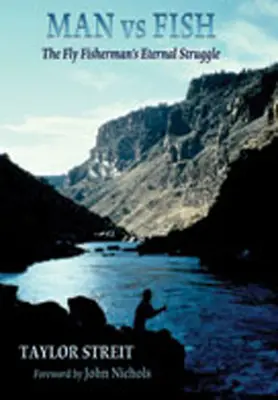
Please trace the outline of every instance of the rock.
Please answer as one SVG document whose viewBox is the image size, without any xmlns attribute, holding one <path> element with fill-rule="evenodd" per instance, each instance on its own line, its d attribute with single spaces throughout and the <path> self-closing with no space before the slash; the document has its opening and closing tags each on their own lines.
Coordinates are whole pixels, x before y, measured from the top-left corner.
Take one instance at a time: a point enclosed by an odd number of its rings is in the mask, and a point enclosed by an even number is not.
<svg viewBox="0 0 278 400">
<path fill-rule="evenodd" d="M 120 246 L 116 245 L 109 245 L 108 247 L 107 245 L 107 250 L 112 251 L 120 251 Z"/>
<path fill-rule="evenodd" d="M 102 330 L 106 324 L 106 317 L 103 311 L 96 301 L 87 298 L 83 296 L 79 296 L 72 298 L 68 299 L 68 304 L 71 315 L 76 322 L 80 323 L 81 326 L 87 329 Z"/>
<path fill-rule="evenodd" d="M 32 304 L 25 302 L 18 302 L 14 319 L 14 323 L 18 332 L 18 336 L 19 340 L 31 343 L 48 343 L 65 342 L 70 336 L 70 332 L 72 328 L 72 324 L 67 311 L 55 302 L 47 302 L 36 304 Z"/>
<path fill-rule="evenodd" d="M 123 248 L 122 251 L 125 252 L 137 252 L 137 248 L 135 247 L 126 247 L 128 248 Z"/>
<path fill-rule="evenodd" d="M 105 250 L 102 248 L 97 247 L 96 249 L 95 247 L 95 252 L 102 252 Z"/>
<path fill-rule="evenodd" d="M 36 319 L 41 321 L 42 324 L 53 324 L 54 327 L 62 323 L 68 319 L 68 314 L 66 310 L 58 304 L 57 303 L 52 301 L 47 301 L 49 302 L 40 303 L 32 306 Z"/>
</svg>

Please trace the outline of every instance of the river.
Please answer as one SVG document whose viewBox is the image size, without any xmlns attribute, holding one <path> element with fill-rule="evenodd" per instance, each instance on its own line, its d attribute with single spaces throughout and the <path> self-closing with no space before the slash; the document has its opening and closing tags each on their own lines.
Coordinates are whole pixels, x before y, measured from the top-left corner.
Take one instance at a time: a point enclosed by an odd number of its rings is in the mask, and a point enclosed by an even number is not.
<svg viewBox="0 0 278 400">
<path fill-rule="evenodd" d="M 221 378 L 219 389 L 231 386 L 233 380 L 239 381 L 239 392 L 254 394 L 278 394 L 278 315 L 277 294 L 268 288 L 257 284 L 236 284 L 229 280 L 222 281 L 202 269 L 197 258 L 158 256 L 140 256 L 132 252 L 117 251 L 112 256 L 94 251 L 98 247 L 107 247 L 107 243 L 90 243 L 82 246 L 88 251 L 81 256 L 38 263 L 30 267 L 26 272 L 19 274 L 0 274 L 0 283 L 19 285 L 18 297 L 22 300 L 35 303 L 53 299 L 67 308 L 67 298 L 81 294 L 96 299 L 105 311 L 109 322 L 118 326 L 132 324 L 135 307 L 140 300 L 142 290 L 148 287 L 154 291 L 153 304 L 156 308 L 167 303 L 168 310 L 147 323 L 149 329 L 158 329 L 167 328 L 172 332 L 173 336 L 183 343 L 188 353 L 186 367 L 206 373 L 217 373 Z M 135 246 L 134 244 L 120 243 L 121 247 Z"/>
</svg>

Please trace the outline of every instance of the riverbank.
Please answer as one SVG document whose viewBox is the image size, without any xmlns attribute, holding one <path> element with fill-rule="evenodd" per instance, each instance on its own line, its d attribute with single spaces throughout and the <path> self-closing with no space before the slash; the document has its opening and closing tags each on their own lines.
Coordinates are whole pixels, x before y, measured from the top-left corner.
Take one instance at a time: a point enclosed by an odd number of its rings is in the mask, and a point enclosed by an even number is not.
<svg viewBox="0 0 278 400">
<path fill-rule="evenodd" d="M 1 255 L 0 272 L 3 273 L 18 273 L 23 272 L 34 263 L 39 262 L 47 261 L 52 259 L 67 258 L 77 256 L 82 254 L 86 251 L 78 245 L 67 243 L 56 243 L 54 244 L 45 244 L 40 247 L 34 247 L 33 250 L 21 248 L 13 249 L 3 252 L 3 250 Z"/>
</svg>

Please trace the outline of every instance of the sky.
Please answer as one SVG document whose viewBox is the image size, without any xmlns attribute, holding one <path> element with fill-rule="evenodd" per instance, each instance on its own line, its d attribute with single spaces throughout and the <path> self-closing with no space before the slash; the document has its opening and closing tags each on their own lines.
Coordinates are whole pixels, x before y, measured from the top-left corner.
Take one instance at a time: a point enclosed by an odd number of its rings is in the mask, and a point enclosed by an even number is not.
<svg viewBox="0 0 278 400">
<path fill-rule="evenodd" d="M 245 68 L 259 68 L 268 66 L 277 61 L 278 49 L 278 0 L 162 0 L 141 0 L 135 3 L 128 0 L 73 0 L 23 0 L 2 0 L 0 7 L 0 45 L 1 53 L 0 76 L 1 103 L 0 112 L 0 153 L 8 153 L 13 161 L 36 175 L 61 174 L 88 158 L 90 149 L 94 147 L 98 129 L 103 123 L 145 106 L 184 100 L 190 80 L 203 74 L 222 70 L 239 71 Z M 166 50 L 174 47 L 208 51 L 214 47 L 221 51 L 220 59 L 207 64 L 191 60 L 77 60 L 74 64 L 68 60 L 57 60 L 43 59 L 41 50 L 49 46 L 56 50 L 71 47 L 78 51 L 83 47 L 98 48 L 102 50 L 123 50 L 146 47 L 156 50 Z M 154 12 L 177 13 L 179 17 L 188 12 L 214 13 L 214 38 L 170 38 L 170 24 L 166 25 L 164 38 L 153 38 L 154 24 L 153 16 Z M 113 36 L 109 38 L 47 38 L 49 24 L 47 13 L 54 13 L 59 21 L 64 13 L 71 13 L 71 23 L 74 28 L 80 13 L 86 13 L 92 31 L 94 26 L 92 15 L 97 12 L 104 15 L 109 12 L 114 12 Z M 146 20 L 146 36 L 142 38 L 125 38 L 119 21 L 126 19 Z"/>
</svg>

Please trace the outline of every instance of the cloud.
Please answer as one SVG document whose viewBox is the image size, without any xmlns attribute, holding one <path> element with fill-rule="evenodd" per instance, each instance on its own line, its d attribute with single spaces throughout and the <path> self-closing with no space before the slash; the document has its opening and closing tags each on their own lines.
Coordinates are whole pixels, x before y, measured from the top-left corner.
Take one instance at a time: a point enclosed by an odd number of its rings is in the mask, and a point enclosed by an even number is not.
<svg viewBox="0 0 278 400">
<path fill-rule="evenodd" d="M 76 70 L 70 74 L 70 79 L 75 82 L 81 84 L 81 85 L 86 87 L 93 88 L 99 92 L 104 90 L 118 82 L 118 78 L 116 74 L 111 72 L 104 72 L 106 73 L 101 72 L 93 73 L 83 69 L 78 69 L 80 70 Z"/>
<path fill-rule="evenodd" d="M 250 16 L 258 16 L 256 17 L 263 15 L 273 17 L 277 17 L 278 15 L 278 1 L 276 0 L 255 0 L 251 1 L 248 1 L 240 5 L 239 10 L 243 15 Z"/>
<path fill-rule="evenodd" d="M 2 126 L 2 128 L 13 132 L 20 133 L 35 134 L 39 136 L 58 136 L 69 137 L 76 134 L 79 131 L 82 136 L 90 134 L 92 125 L 92 120 L 89 118 L 79 117 L 57 116 L 27 116 L 22 123 L 16 124 L 7 124 Z"/>
<path fill-rule="evenodd" d="M 83 161 L 85 160 L 86 153 L 81 151 L 83 149 L 78 148 L 76 142 L 72 141 L 68 141 L 66 144 L 58 141 L 54 147 L 52 143 L 45 143 L 41 145 L 37 145 L 32 147 L 28 146 L 15 146 L 4 150 L 11 156 L 11 160 L 26 170 L 31 172 L 36 175 L 60 174 L 65 173 L 68 169 L 76 164 L 76 160 Z"/>
<path fill-rule="evenodd" d="M 106 122 L 124 115 L 134 110 L 148 106 L 161 103 L 160 99 L 153 98 L 141 101 L 139 100 L 129 101 L 128 103 L 122 102 L 113 103 L 97 107 L 91 110 L 88 110 L 82 113 L 82 115 L 74 117 L 64 116 L 26 116 L 22 122 L 17 124 L 7 124 L 0 126 L 2 130 L 29 136 L 35 136 L 39 138 L 50 140 L 53 137 L 57 137 L 61 139 L 67 139 L 74 138 L 77 136 L 83 138 L 89 138 L 92 142 L 97 133 L 99 126 Z M 174 98 L 167 101 L 169 104 L 179 100 Z M 3 134 L 1 138 L 5 138 Z"/>
<path fill-rule="evenodd" d="M 250 61 L 250 59 L 265 66 L 266 64 L 277 62 L 278 43 L 276 39 L 268 34 L 261 28 L 244 20 L 239 20 L 229 24 L 223 32 L 221 37 L 225 44 L 229 54 L 233 59 L 242 60 L 242 63 Z"/>
<path fill-rule="evenodd" d="M 126 114 L 133 110 L 150 105 L 155 105 L 160 103 L 159 99 L 153 98 L 142 101 L 136 100 L 125 103 L 118 102 L 98 107 L 92 110 L 88 110 L 81 115 L 76 117 L 60 116 L 27 116 L 21 123 L 15 124 L 8 124 L 0 126 L 1 144 L 0 152 L 7 152 L 13 160 L 26 169 L 33 173 L 42 175 L 47 174 L 64 173 L 75 165 L 77 165 L 85 161 L 89 154 L 89 150 L 94 147 L 99 127 L 104 123 L 110 120 Z M 174 102 L 178 99 L 173 99 L 169 102 Z"/>
</svg>

